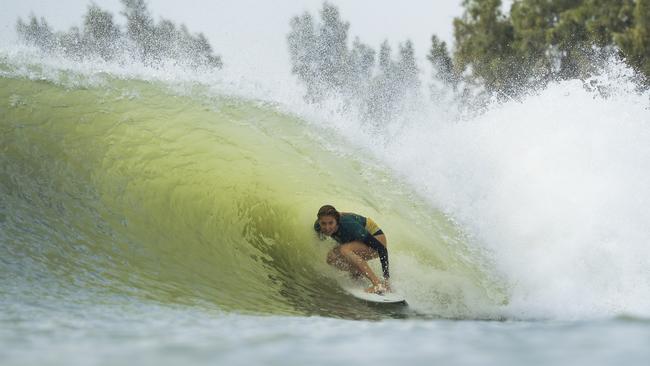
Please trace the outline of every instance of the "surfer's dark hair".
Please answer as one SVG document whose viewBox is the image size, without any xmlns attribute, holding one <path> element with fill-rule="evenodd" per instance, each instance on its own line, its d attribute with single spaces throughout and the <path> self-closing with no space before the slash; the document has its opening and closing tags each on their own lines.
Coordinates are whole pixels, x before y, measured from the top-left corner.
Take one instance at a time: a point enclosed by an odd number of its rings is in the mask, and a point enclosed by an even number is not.
<svg viewBox="0 0 650 366">
<path fill-rule="evenodd" d="M 317 218 L 319 219 L 322 217 L 327 216 L 331 216 L 335 218 L 338 224 L 341 215 L 340 214 L 333 206 L 329 205 L 323 205 L 319 210 L 317 214 Z"/>
</svg>

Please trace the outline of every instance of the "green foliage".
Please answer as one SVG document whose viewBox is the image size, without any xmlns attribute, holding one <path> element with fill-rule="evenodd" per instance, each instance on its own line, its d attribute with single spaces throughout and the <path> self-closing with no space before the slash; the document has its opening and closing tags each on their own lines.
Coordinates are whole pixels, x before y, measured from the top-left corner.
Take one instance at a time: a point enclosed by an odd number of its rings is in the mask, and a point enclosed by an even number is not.
<svg viewBox="0 0 650 366">
<path fill-rule="evenodd" d="M 636 68 L 644 74 L 646 78 L 645 82 L 648 84 L 650 79 L 650 0 L 637 0 L 633 12 L 633 25 L 621 32 L 614 35 L 614 39 L 625 55 L 630 64 Z"/>
<path fill-rule="evenodd" d="M 312 16 L 308 13 L 304 13 L 303 15 L 292 18 L 290 22 L 291 31 L 287 37 L 289 49 L 290 58 L 292 62 L 292 73 L 298 76 L 299 79 L 304 82 L 307 88 L 306 98 L 313 101 L 321 98 L 320 89 L 317 82 L 318 72 L 317 68 L 318 62 L 318 55 L 315 48 L 318 41 Z"/>
<path fill-rule="evenodd" d="M 124 8 L 121 14 L 127 19 L 126 30 L 126 35 L 134 44 L 140 59 L 144 61 L 156 58 L 155 46 L 154 42 L 156 41 L 154 20 L 151 16 L 144 0 L 121 0 Z"/>
<path fill-rule="evenodd" d="M 518 60 L 524 71 L 528 75 L 534 80 L 544 79 L 550 77 L 551 73 L 552 63 L 547 55 L 548 49 L 547 39 L 549 30 L 553 28 L 557 23 L 558 4 L 551 1 L 543 0 L 532 0 L 528 1 L 515 1 L 511 8 L 511 20 L 513 27 L 514 34 L 513 49 L 517 51 L 519 57 Z"/>
<path fill-rule="evenodd" d="M 25 42 L 43 49 L 52 49 L 55 45 L 55 37 L 50 27 L 44 18 L 38 20 L 34 14 L 30 14 L 28 23 L 24 23 L 19 17 L 16 27 L 17 32 L 20 38 Z"/>
<path fill-rule="evenodd" d="M 169 62 L 184 66 L 195 67 L 205 66 L 218 68 L 222 67 L 221 57 L 214 54 L 211 46 L 203 34 L 192 35 L 185 26 L 177 27 L 172 21 L 162 19 L 157 25 L 153 19 L 144 0 L 121 0 L 124 8 L 121 13 L 126 19 L 126 32 L 122 32 L 119 26 L 114 22 L 112 14 L 93 3 L 88 8 L 83 20 L 83 28 L 73 27 L 67 32 L 53 32 L 42 17 L 40 21 L 32 14 L 27 25 L 19 18 L 16 29 L 22 42 L 38 47 L 46 52 L 62 54 L 67 57 L 78 60 L 89 58 L 100 58 L 109 62 L 119 57 L 121 62 L 135 59 L 147 65 L 156 66 Z"/>
<path fill-rule="evenodd" d="M 343 93 L 347 88 L 347 82 L 354 64 L 358 64 L 364 47 L 359 43 L 355 54 L 348 50 L 347 41 L 349 24 L 341 19 L 337 8 L 325 2 L 320 13 L 320 23 L 315 23 L 312 16 L 308 13 L 292 18 L 290 22 L 291 30 L 287 37 L 292 64 L 292 72 L 297 75 L 308 87 L 307 99 L 311 101 L 321 100 L 329 93 Z"/>
<path fill-rule="evenodd" d="M 412 90 L 418 90 L 420 82 L 418 76 L 419 70 L 415 61 L 415 54 L 412 41 L 408 40 L 399 46 L 399 57 L 397 65 L 396 76 L 399 84 L 402 88 Z"/>
<path fill-rule="evenodd" d="M 181 65 L 194 67 L 205 66 L 219 68 L 223 66 L 220 56 L 214 55 L 211 46 L 203 34 L 192 35 L 184 25 L 177 27 L 172 21 L 163 19 L 156 25 L 146 5 L 145 0 L 121 0 L 125 9 L 120 13 L 125 16 L 127 21 L 126 30 L 127 37 L 132 46 L 133 53 L 145 64 L 155 65 L 167 61 L 172 61 Z"/>
<path fill-rule="evenodd" d="M 412 41 L 409 40 L 399 45 L 399 50 L 397 60 L 393 59 L 392 50 L 387 40 L 380 45 L 380 52 L 378 72 L 372 78 L 364 101 L 365 117 L 376 122 L 386 122 L 403 109 L 412 107 L 412 104 L 417 102 L 420 85 L 419 70 L 416 64 Z"/>
<path fill-rule="evenodd" d="M 434 68 L 434 77 L 440 80 L 445 84 L 454 87 L 458 80 L 458 77 L 454 69 L 453 62 L 448 52 L 446 42 L 442 41 L 435 35 L 431 38 L 432 45 L 426 59 L 431 63 Z"/>
<path fill-rule="evenodd" d="M 592 74 L 597 66 L 610 55 L 617 53 L 646 76 L 650 76 L 650 28 L 650 0 L 514 0 L 507 16 L 501 12 L 501 0 L 463 0 L 464 14 L 454 21 L 455 50 L 452 63 L 456 75 L 463 74 L 465 82 L 481 85 L 491 95 L 515 96 L 521 89 L 542 84 L 550 80 L 582 78 Z M 440 74 L 434 77 L 439 80 L 450 74 L 445 57 L 446 49 L 436 37 L 433 37 L 429 60 Z"/>
<path fill-rule="evenodd" d="M 447 48 L 446 42 L 440 40 L 437 36 L 433 35 L 431 40 L 432 44 L 426 59 L 431 63 L 433 68 L 432 83 L 429 87 L 432 99 L 443 102 L 453 96 L 457 91 L 460 80 L 459 76 L 456 72 L 452 59 Z"/>
<path fill-rule="evenodd" d="M 348 40 L 349 23 L 341 19 L 340 13 L 336 7 L 326 2 L 320 12 L 320 21 L 315 19 L 308 13 L 293 17 L 290 21 L 291 30 L 287 36 L 292 71 L 306 87 L 306 100 L 313 102 L 320 102 L 331 97 L 346 101 L 346 106 L 353 106 L 361 113 L 363 118 L 377 122 L 388 120 L 416 94 L 420 86 L 419 73 L 415 60 L 413 44 L 409 41 L 399 45 L 399 54 L 394 61 L 388 41 L 382 43 L 379 53 L 379 64 L 375 60 L 376 51 L 356 37 L 350 48 Z"/>
<path fill-rule="evenodd" d="M 319 28 L 319 41 L 316 45 L 316 51 L 320 57 L 318 73 L 323 76 L 323 80 L 327 85 L 327 87 L 336 90 L 341 90 L 344 86 L 346 82 L 349 66 L 347 40 L 349 27 L 349 23 L 342 20 L 337 7 L 327 3 L 323 3 L 323 8 L 320 13 L 322 24 Z"/>
<path fill-rule="evenodd" d="M 84 18 L 84 29 L 83 42 L 91 53 L 98 55 L 105 60 L 112 60 L 119 46 L 119 41 L 122 36 L 121 32 L 118 26 L 114 23 L 112 14 L 103 10 L 94 4 L 91 4 Z"/>
<path fill-rule="evenodd" d="M 511 23 L 501 12 L 501 0 L 464 0 L 463 5 L 466 9 L 463 17 L 454 20 L 454 34 L 456 45 L 454 59 L 456 67 L 461 70 L 471 67 L 472 73 L 489 92 L 499 91 L 507 91 L 513 88 L 516 81 L 516 64 L 511 46 L 514 39 L 514 32 Z"/>
<path fill-rule="evenodd" d="M 361 42 L 357 36 L 352 44 L 352 48 L 350 52 L 349 83 L 352 89 L 359 91 L 368 89 L 368 84 L 372 77 L 375 63 L 375 51 L 369 46 Z"/>
</svg>

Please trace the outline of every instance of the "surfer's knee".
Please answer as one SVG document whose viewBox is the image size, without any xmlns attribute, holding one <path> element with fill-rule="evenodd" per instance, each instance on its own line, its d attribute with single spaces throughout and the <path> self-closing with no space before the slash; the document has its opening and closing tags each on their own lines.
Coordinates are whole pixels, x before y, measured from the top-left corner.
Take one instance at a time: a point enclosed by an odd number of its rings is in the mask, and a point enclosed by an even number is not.
<svg viewBox="0 0 650 366">
<path fill-rule="evenodd" d="M 339 247 L 339 251 L 342 257 L 349 257 L 352 255 L 359 255 L 357 252 L 364 247 L 364 244 L 359 242 L 350 242 Z"/>
<path fill-rule="evenodd" d="M 341 256 L 346 257 L 352 253 L 353 253 L 353 251 L 349 244 L 346 244 L 341 246 L 339 251 L 341 255 Z"/>
<path fill-rule="evenodd" d="M 340 260 L 341 255 L 339 252 L 338 248 L 334 248 L 328 252 L 326 260 L 327 264 L 332 265 L 336 265 L 339 260 Z"/>
</svg>

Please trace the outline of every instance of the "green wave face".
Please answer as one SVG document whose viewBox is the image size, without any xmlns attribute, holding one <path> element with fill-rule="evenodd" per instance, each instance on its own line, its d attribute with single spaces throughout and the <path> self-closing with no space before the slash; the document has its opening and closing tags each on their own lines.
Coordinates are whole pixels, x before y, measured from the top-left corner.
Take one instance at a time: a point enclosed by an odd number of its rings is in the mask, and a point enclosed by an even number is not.
<svg viewBox="0 0 650 366">
<path fill-rule="evenodd" d="M 67 87 L 54 83 L 7 76 L 0 78 L 0 234 L 0 272 L 32 289 L 40 287 L 49 293 L 88 294 L 91 302 L 119 298 L 144 299 L 173 304 L 202 304 L 229 311 L 280 314 L 309 314 L 354 318 L 381 315 L 381 311 L 353 300 L 340 289 L 341 276 L 324 264 L 324 256 L 333 243 L 319 241 L 311 230 L 316 210 L 323 204 L 332 204 L 343 211 L 352 211 L 374 218 L 388 235 L 394 281 L 415 308 L 430 314 L 449 316 L 480 316 L 502 296 L 481 269 L 482 260 L 468 251 L 456 229 L 439 213 L 419 203 L 419 199 L 363 154 L 322 130 L 279 112 L 272 106 L 230 98 L 208 96 L 196 86 L 180 96 L 163 85 L 139 81 L 108 79 L 98 87 Z"/>
</svg>

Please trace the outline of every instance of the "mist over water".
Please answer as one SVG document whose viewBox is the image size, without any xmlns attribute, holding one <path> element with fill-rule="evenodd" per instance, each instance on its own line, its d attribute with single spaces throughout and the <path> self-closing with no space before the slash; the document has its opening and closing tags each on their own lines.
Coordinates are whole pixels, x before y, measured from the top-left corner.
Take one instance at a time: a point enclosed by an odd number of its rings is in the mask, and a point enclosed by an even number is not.
<svg viewBox="0 0 650 366">
<path fill-rule="evenodd" d="M 587 318 L 627 313 L 647 316 L 650 297 L 650 251 L 647 244 L 650 240 L 647 187 L 650 182 L 650 113 L 647 92 L 638 93 L 632 72 L 619 62 L 612 62 L 611 66 L 593 80 L 553 83 L 519 101 L 493 104 L 485 114 L 469 120 L 450 121 L 439 120 L 435 114 L 413 122 L 393 137 L 379 154 L 433 204 L 449 213 L 470 235 L 473 244 L 487 251 L 507 283 L 510 301 L 507 312 L 513 316 L 551 318 Z M 586 90 L 591 81 L 607 89 L 607 97 L 597 90 Z"/>
<path fill-rule="evenodd" d="M 496 276 L 503 276 L 510 300 L 503 313 L 518 318 L 580 319 L 625 314 L 647 316 L 650 297 L 650 231 L 648 227 L 650 195 L 645 188 L 650 182 L 650 93 L 639 90 L 635 73 L 622 61 L 612 58 L 598 74 L 587 80 L 552 82 L 542 89 L 531 91 L 519 101 L 492 102 L 479 116 L 467 117 L 445 105 L 423 100 L 419 108 L 403 113 L 382 128 L 377 128 L 348 114 L 334 112 L 341 107 L 335 103 L 328 109 L 302 114 L 312 124 L 349 138 L 348 143 L 360 146 L 377 157 L 399 177 L 407 182 L 433 207 L 441 209 L 460 225 L 469 238 L 472 247 L 490 257 Z M 292 104 L 289 109 L 302 110 L 300 104 Z"/>
<path fill-rule="evenodd" d="M 320 130 L 332 131 L 331 139 L 341 139 L 372 154 L 418 192 L 431 206 L 442 210 L 460 225 L 469 238 L 472 248 L 490 257 L 496 276 L 503 276 L 510 300 L 503 313 L 519 318 L 579 319 L 626 314 L 648 316 L 650 297 L 650 231 L 648 227 L 650 195 L 645 188 L 650 182 L 650 92 L 639 89 L 635 72 L 621 60 L 613 57 L 603 62 L 600 71 L 589 79 L 552 82 L 542 88 L 526 92 L 520 100 L 493 102 L 485 107 L 485 112 L 469 117 L 455 107 L 422 98 L 420 106 L 405 111 L 380 127 L 360 117 L 345 107 L 345 101 L 329 101 L 312 107 L 297 99 L 282 98 L 288 94 L 272 92 L 270 99 L 277 101 L 289 112 L 296 113 Z"/>
</svg>

